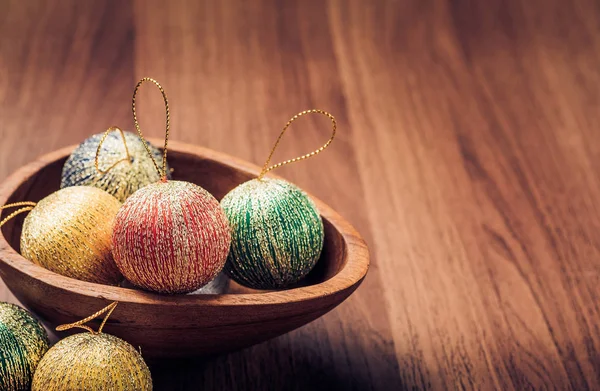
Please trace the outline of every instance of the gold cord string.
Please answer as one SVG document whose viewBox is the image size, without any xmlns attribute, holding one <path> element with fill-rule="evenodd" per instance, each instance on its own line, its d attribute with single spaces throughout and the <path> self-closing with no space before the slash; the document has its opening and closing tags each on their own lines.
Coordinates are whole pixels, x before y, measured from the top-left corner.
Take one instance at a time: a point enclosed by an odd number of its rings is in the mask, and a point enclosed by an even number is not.
<svg viewBox="0 0 600 391">
<path fill-rule="evenodd" d="M 125 161 L 131 162 L 131 158 L 127 144 L 125 135 L 123 130 L 116 126 L 112 126 L 107 129 L 102 138 L 98 146 L 95 157 L 95 167 L 97 171 L 101 174 L 105 174 L 108 172 L 118 164 Z M 126 154 L 126 158 L 119 160 L 105 170 L 100 169 L 99 164 L 99 155 L 101 151 L 101 148 L 106 139 L 111 131 L 115 131 L 115 130 L 119 131 L 123 140 L 124 145 Z"/>
<path fill-rule="evenodd" d="M 93 334 L 101 334 L 104 327 L 108 319 L 117 306 L 119 302 L 113 302 L 106 307 L 99 311 L 82 320 L 69 324 L 61 325 L 56 328 L 57 331 L 63 331 L 68 330 L 74 328 L 80 328 L 88 331 Z M 90 327 L 84 324 L 90 321 L 95 319 L 106 312 L 106 314 L 97 332 L 96 332 Z"/>
<path fill-rule="evenodd" d="M 331 144 L 336 134 L 337 124 L 334 116 L 327 112 L 319 109 L 313 109 L 304 111 L 297 114 L 288 121 L 281 132 L 266 161 L 261 172 L 258 177 L 259 180 L 268 172 L 284 165 L 309 158 L 316 155 L 321 152 Z M 300 117 L 307 114 L 311 114 L 314 113 L 321 114 L 328 117 L 332 123 L 332 134 L 328 141 L 323 146 L 312 152 L 271 166 L 268 166 L 274 153 L 280 142 L 284 134 L 291 124 Z"/>
<path fill-rule="evenodd" d="M 15 207 L 22 207 L 9 215 L 4 219 L 0 223 L 0 228 L 13 218 L 22 213 L 30 211 L 36 206 L 36 202 L 25 201 L 23 202 L 18 202 L 5 205 L 0 207 L 0 211 L 10 208 Z"/>
<path fill-rule="evenodd" d="M 170 126 L 170 112 L 168 100 L 166 93 L 161 85 L 155 80 L 151 78 L 145 77 L 138 82 L 134 90 L 132 101 L 132 109 L 135 128 L 143 142 L 145 148 L 153 162 L 156 169 L 163 180 L 166 180 L 167 176 L 167 151 Z M 165 140 L 163 152 L 162 170 L 158 165 L 154 158 L 152 153 L 142 133 L 136 113 L 136 97 L 139 89 L 142 84 L 147 81 L 152 83 L 157 86 L 161 93 L 165 104 L 166 114 L 166 123 Z"/>
</svg>

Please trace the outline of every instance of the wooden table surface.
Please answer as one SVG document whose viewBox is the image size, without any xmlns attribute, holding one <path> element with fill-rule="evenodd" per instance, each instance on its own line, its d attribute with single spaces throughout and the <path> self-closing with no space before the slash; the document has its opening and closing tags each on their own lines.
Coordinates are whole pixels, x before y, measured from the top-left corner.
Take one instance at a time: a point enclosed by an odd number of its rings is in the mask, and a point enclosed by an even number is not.
<svg viewBox="0 0 600 391">
<path fill-rule="evenodd" d="M 213 1 L 0 1 L 0 180 L 38 155 L 77 142 L 114 124 L 131 129 L 130 98 L 135 81 L 147 75 L 162 81 L 171 99 L 173 139 L 200 144 L 262 165 L 283 124 L 296 112 L 309 108 L 327 109 L 338 117 L 339 133 L 331 148 L 318 157 L 282 169 L 277 172 L 313 193 L 346 217 L 362 233 L 371 248 L 372 264 L 367 280 L 347 302 L 314 323 L 269 342 L 221 357 L 158 364 L 153 367 L 156 390 L 287 389 L 293 390 L 500 389 L 600 389 L 600 6 L 597 1 L 533 0 L 453 1 L 449 0 Z M 282 142 L 275 158 L 284 159 L 310 151 L 327 139 L 329 129 L 325 119 L 299 121 Z M 142 123 L 148 135 L 161 138 L 163 111 L 158 93 L 149 88 L 140 96 Z M 15 299 L 0 285 L 0 300 Z"/>
</svg>

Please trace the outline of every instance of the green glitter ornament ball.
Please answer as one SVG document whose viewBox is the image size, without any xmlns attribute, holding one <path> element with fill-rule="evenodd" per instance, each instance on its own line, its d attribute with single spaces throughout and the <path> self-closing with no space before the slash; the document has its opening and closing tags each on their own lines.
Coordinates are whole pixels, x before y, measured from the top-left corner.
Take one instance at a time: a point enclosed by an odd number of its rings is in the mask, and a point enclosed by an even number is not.
<svg viewBox="0 0 600 391">
<path fill-rule="evenodd" d="M 12 304 L 0 302 L 0 391 L 14 391 L 29 390 L 34 373 L 38 364 L 48 349 L 49 341 L 45 330 L 35 318 L 24 309 Z"/>
<path fill-rule="evenodd" d="M 232 231 L 232 244 L 224 271 L 238 283 L 256 289 L 273 289 L 284 288 L 299 281 L 311 271 L 319 259 L 323 247 L 324 237 L 323 223 L 314 203 L 301 189 L 284 180 L 263 178 L 249 181 L 238 186 L 224 197 L 221 204 L 229 220 Z"/>
<path fill-rule="evenodd" d="M 75 149 L 65 163 L 62 173 L 61 188 L 73 186 L 93 186 L 104 190 L 123 202 L 132 194 L 139 189 L 151 183 L 157 182 L 160 178 L 155 168 L 152 160 L 145 148 L 142 140 L 136 134 L 129 132 L 124 132 L 128 150 L 131 158 L 129 162 L 124 160 L 127 155 L 122 137 L 119 132 L 113 131 L 106 137 L 99 154 L 99 167 L 104 171 L 116 163 L 118 163 L 104 174 L 99 173 L 95 166 L 95 158 L 98 146 L 102 139 L 103 133 L 94 135 L 87 139 Z M 148 143 L 155 159 L 162 160 L 162 154 L 160 150 Z M 167 167 L 167 173 L 170 178 L 170 171 Z"/>
</svg>

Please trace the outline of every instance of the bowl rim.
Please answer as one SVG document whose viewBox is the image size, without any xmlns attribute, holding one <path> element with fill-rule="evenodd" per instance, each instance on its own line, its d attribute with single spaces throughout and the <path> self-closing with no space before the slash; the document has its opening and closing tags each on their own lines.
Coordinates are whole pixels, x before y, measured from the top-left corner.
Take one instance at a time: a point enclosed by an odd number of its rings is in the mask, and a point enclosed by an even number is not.
<svg viewBox="0 0 600 391">
<path fill-rule="evenodd" d="M 328 220 L 338 231 L 343 239 L 343 255 L 346 259 L 338 273 L 327 280 L 317 284 L 283 290 L 248 293 L 165 295 L 133 289 L 100 284 L 78 280 L 55 273 L 24 258 L 10 245 L 0 230 L 0 262 L 18 271 L 55 289 L 64 290 L 91 298 L 135 304 L 226 306 L 273 305 L 295 302 L 315 300 L 357 287 L 365 277 L 370 263 L 368 249 L 365 242 L 355 228 L 330 207 L 309 193 L 307 193 L 314 201 L 322 217 Z M 78 145 L 71 145 L 43 155 L 18 169 L 0 183 L 0 205 L 4 205 L 18 187 L 42 168 L 56 161 L 69 156 Z M 261 170 L 258 166 L 227 154 L 202 147 L 170 140 L 170 150 L 194 155 L 226 165 L 252 176 L 257 176 Z M 161 140 L 149 139 L 154 144 L 160 146 Z M 267 175 L 272 178 L 282 178 L 273 174 Z"/>
</svg>

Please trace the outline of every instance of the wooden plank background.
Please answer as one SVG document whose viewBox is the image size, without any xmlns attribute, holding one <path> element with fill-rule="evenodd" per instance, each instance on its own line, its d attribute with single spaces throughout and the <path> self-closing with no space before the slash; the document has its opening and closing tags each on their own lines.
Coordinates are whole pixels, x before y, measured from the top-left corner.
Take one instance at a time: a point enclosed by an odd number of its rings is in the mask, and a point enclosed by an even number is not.
<svg viewBox="0 0 600 391">
<path fill-rule="evenodd" d="M 369 242 L 373 265 L 364 284 L 346 303 L 312 324 L 269 342 L 238 352 L 213 358 L 155 364 L 152 370 L 157 390 L 286 389 L 295 390 L 496 389 L 600 389 L 600 114 L 600 4 L 591 0 L 458 0 L 368 1 L 364 0 L 80 1 L 0 0 L 0 180 L 38 155 L 77 142 L 114 124 L 131 128 L 130 96 L 136 80 L 147 75 L 162 81 L 172 102 L 173 139 L 200 144 L 262 165 L 282 125 L 296 112 L 309 108 L 329 109 L 339 119 L 339 134 L 331 148 L 317 158 L 281 169 L 279 173 L 315 194 L 351 221 Z M 283 159 L 305 153 L 327 139 L 327 120 L 306 120 L 287 135 L 276 156 Z M 158 95 L 143 96 L 143 124 L 150 136 L 161 137 L 162 109 Z M 0 300 L 15 300 L 0 285 Z"/>
</svg>

